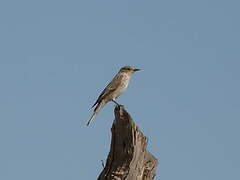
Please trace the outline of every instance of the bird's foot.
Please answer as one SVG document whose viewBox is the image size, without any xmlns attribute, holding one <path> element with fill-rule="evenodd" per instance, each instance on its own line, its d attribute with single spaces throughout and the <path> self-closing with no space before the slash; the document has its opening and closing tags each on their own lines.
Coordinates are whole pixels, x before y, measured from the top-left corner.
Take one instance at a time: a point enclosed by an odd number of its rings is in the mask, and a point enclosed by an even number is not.
<svg viewBox="0 0 240 180">
<path fill-rule="evenodd" d="M 113 102 L 118 106 L 120 106 L 120 104 L 119 104 L 114 100 L 111 101 Z"/>
</svg>

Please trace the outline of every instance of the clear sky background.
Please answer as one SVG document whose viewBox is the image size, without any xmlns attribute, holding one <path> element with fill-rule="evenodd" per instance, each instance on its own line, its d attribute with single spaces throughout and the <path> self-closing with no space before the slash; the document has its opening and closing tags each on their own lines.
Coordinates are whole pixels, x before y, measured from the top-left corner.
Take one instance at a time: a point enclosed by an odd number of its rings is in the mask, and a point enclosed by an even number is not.
<svg viewBox="0 0 240 180">
<path fill-rule="evenodd" d="M 113 120 L 114 103 L 109 103 L 98 115 L 90 127 L 86 128 L 85 123 L 89 119 L 91 111 L 90 107 L 104 88 L 121 66 L 130 65 L 143 69 L 134 75 L 128 89 L 118 100 L 131 114 L 136 123 L 149 139 L 148 150 L 154 154 L 159 160 L 156 180 L 209 180 L 240 179 L 240 130 L 240 40 L 239 1 L 207 0 L 171 0 L 104 1 L 94 0 L 65 1 L 57 0 L 27 1 L 9 1 L 1 0 L 0 5 L 0 164 L 0 180 L 95 180 L 102 170 L 101 160 L 105 160 L 109 151 L 111 134 L 110 130 Z"/>
</svg>

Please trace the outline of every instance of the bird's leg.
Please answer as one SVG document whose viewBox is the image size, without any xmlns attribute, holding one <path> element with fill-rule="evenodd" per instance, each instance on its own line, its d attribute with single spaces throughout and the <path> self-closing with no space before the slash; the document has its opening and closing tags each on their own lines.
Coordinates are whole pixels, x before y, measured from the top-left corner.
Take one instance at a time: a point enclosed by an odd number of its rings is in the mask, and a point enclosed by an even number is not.
<svg viewBox="0 0 240 180">
<path fill-rule="evenodd" d="M 113 102 L 118 106 L 120 106 L 120 104 L 119 104 L 114 100 L 111 101 Z"/>
</svg>

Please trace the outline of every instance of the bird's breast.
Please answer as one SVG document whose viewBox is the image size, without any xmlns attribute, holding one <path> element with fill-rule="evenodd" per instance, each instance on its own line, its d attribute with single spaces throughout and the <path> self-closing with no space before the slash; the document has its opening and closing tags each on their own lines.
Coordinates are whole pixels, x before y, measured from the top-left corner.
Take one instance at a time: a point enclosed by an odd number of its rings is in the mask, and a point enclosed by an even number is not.
<svg viewBox="0 0 240 180">
<path fill-rule="evenodd" d="M 128 86 L 130 78 L 130 75 L 129 75 L 125 73 L 120 73 L 119 75 L 118 73 L 118 77 L 117 75 L 116 81 L 118 81 L 117 86 L 113 94 L 111 95 L 113 95 L 112 99 L 116 99 L 118 97 L 125 91 Z"/>
<path fill-rule="evenodd" d="M 122 91 L 126 90 L 126 88 L 127 88 L 129 83 L 130 77 L 128 74 L 122 74 L 122 79 L 120 84 L 122 84 L 120 86 L 122 87 L 120 87 Z"/>
</svg>

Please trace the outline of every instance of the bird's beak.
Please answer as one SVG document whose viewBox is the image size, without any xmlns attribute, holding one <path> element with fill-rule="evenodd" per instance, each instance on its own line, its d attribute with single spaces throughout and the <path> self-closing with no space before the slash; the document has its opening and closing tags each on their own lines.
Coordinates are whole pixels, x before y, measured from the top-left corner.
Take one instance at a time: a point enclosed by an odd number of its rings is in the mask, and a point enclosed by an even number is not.
<svg viewBox="0 0 240 180">
<path fill-rule="evenodd" d="M 134 69 L 134 72 L 142 70 L 140 69 Z"/>
</svg>

